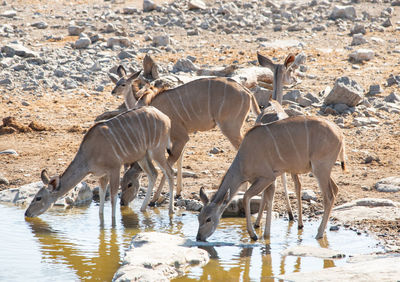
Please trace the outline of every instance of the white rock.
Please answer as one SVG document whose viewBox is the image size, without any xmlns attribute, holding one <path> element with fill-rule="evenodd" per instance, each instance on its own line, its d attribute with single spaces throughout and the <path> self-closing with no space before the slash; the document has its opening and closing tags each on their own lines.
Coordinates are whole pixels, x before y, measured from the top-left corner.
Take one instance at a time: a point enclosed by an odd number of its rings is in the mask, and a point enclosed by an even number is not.
<svg viewBox="0 0 400 282">
<path fill-rule="evenodd" d="M 123 37 L 119 36 L 120 37 L 112 37 L 107 40 L 107 47 L 112 48 L 117 45 L 121 46 L 122 47 L 128 47 L 132 44 L 131 43 L 127 37 Z"/>
<path fill-rule="evenodd" d="M 374 124 L 379 124 L 379 120 L 375 118 L 369 117 L 355 117 L 353 121 L 353 125 L 357 127 L 362 126 L 366 126 Z"/>
<path fill-rule="evenodd" d="M 327 258 L 325 259 L 341 258 L 345 257 L 345 254 L 341 253 L 341 252 L 325 248 L 310 246 L 293 246 L 281 252 L 282 257 L 283 256 L 297 256 L 308 257 Z"/>
<path fill-rule="evenodd" d="M 356 81 L 352 80 L 348 77 L 342 77 L 337 79 L 333 88 L 329 94 L 325 97 L 324 103 L 327 105 L 334 104 L 338 104 L 340 103 L 345 104 L 350 107 L 354 107 L 360 102 L 361 102 L 364 97 L 362 88 Z"/>
<path fill-rule="evenodd" d="M 1 52 L 5 54 L 10 57 L 14 56 L 15 55 L 26 58 L 27 57 L 38 57 L 38 54 L 35 52 L 27 48 L 20 44 L 13 43 L 9 43 L 2 47 L 1 48 Z"/>
<path fill-rule="evenodd" d="M 396 192 L 400 191 L 400 177 L 388 177 L 378 181 L 375 185 L 376 190 L 380 192 Z"/>
<path fill-rule="evenodd" d="M 343 6 L 338 5 L 334 6 L 333 10 L 330 16 L 331 19 L 336 19 L 340 18 L 347 19 L 355 19 L 356 17 L 356 11 L 354 7 L 352 6 Z"/>
<path fill-rule="evenodd" d="M 84 49 L 90 46 L 91 42 L 90 38 L 86 37 L 82 37 L 77 40 L 76 40 L 74 45 L 76 49 Z"/>
<path fill-rule="evenodd" d="M 206 9 L 207 7 L 205 3 L 201 0 L 189 0 L 188 5 L 189 10 L 198 9 Z"/>
<path fill-rule="evenodd" d="M 193 243 L 189 240 L 175 235 L 153 232 L 139 233 L 133 238 L 130 249 L 126 253 L 121 266 L 115 274 L 113 280 L 118 282 L 127 281 L 169 281 L 175 277 L 182 275 L 192 266 L 203 266 L 209 262 L 209 254 L 204 250 L 196 247 L 190 248 Z"/>
<path fill-rule="evenodd" d="M 14 10 L 7 10 L 3 12 L 0 15 L 0 16 L 4 17 L 11 18 L 15 17 L 17 14 L 18 13 Z"/>
<path fill-rule="evenodd" d="M 350 54 L 349 57 L 350 59 L 356 61 L 354 62 L 359 62 L 368 61 L 374 58 L 375 54 L 373 50 L 369 49 L 358 49 Z"/>
<path fill-rule="evenodd" d="M 400 257 L 394 257 L 380 258 L 367 261 L 346 264 L 342 266 L 327 268 L 318 271 L 293 273 L 284 275 L 280 275 L 276 278 L 288 281 L 300 281 L 304 282 L 313 281 L 338 281 L 340 276 L 340 281 L 397 281 L 400 276 Z"/>
<path fill-rule="evenodd" d="M 170 38 L 168 34 L 163 34 L 165 35 L 157 35 L 153 37 L 153 42 L 154 46 L 158 47 L 159 46 L 168 46 L 170 43 Z"/>
<path fill-rule="evenodd" d="M 143 3 L 143 11 L 145 12 L 149 12 L 153 10 L 157 9 L 157 6 L 153 1 L 149 0 L 144 0 Z"/>
<path fill-rule="evenodd" d="M 84 31 L 84 27 L 74 25 L 70 25 L 68 28 L 68 34 L 72 36 L 76 36 L 83 32 Z"/>
</svg>

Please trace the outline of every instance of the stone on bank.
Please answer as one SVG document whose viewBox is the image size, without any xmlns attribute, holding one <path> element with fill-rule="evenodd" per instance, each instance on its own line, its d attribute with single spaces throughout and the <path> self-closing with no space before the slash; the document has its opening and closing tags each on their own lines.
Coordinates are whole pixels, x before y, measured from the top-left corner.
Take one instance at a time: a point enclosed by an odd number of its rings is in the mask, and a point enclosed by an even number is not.
<svg viewBox="0 0 400 282">
<path fill-rule="evenodd" d="M 126 253 L 122 265 L 114 275 L 113 281 L 169 281 L 176 277 L 184 275 L 187 270 L 192 266 L 203 266 L 207 264 L 209 260 L 209 255 L 207 251 L 196 247 L 190 248 L 192 241 L 175 235 L 155 232 L 146 232 L 138 234 L 134 237 L 131 243 L 130 249 Z"/>
</svg>

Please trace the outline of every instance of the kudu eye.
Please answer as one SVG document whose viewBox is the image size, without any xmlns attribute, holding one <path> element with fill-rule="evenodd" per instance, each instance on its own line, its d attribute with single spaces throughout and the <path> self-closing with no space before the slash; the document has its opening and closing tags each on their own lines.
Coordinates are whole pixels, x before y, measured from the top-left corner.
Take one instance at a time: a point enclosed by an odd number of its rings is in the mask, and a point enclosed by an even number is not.
<svg viewBox="0 0 400 282">
<path fill-rule="evenodd" d="M 40 201 L 42 198 L 39 196 L 35 198 L 36 201 Z"/>
<path fill-rule="evenodd" d="M 127 85 L 125 84 L 121 84 L 122 87 L 125 87 Z"/>
<path fill-rule="evenodd" d="M 129 183 L 128 185 L 128 189 L 129 188 L 133 186 L 132 183 Z"/>
<path fill-rule="evenodd" d="M 206 219 L 206 222 L 211 222 L 211 218 L 210 217 Z"/>
</svg>

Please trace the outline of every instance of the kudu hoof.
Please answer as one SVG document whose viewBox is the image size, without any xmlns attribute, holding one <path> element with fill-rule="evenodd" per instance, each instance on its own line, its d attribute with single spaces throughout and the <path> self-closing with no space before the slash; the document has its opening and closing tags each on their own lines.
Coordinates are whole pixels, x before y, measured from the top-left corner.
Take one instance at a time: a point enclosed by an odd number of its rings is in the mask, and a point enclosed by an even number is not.
<svg viewBox="0 0 400 282">
<path fill-rule="evenodd" d="M 294 217 L 292 213 L 290 213 L 288 214 L 289 220 L 290 221 L 294 221 Z"/>
<path fill-rule="evenodd" d="M 254 228 L 257 229 L 261 226 L 257 224 L 254 224 Z"/>
<path fill-rule="evenodd" d="M 251 239 L 255 241 L 259 240 L 258 239 L 258 236 L 256 235 L 252 236 L 251 235 Z"/>
<path fill-rule="evenodd" d="M 151 201 L 148 205 L 148 206 L 152 207 L 156 206 L 156 202 Z"/>
<path fill-rule="evenodd" d="M 298 231 L 299 230 L 303 229 L 304 226 L 303 225 L 299 225 L 298 227 Z"/>
<path fill-rule="evenodd" d="M 180 195 L 175 195 L 174 199 L 177 200 L 182 198 L 182 196 Z"/>
</svg>

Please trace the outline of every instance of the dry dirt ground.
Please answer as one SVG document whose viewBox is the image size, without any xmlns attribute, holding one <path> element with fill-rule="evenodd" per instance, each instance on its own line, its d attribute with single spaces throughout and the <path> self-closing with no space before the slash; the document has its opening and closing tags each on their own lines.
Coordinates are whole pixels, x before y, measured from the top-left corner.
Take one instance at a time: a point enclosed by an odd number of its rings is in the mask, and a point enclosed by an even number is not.
<svg viewBox="0 0 400 282">
<path fill-rule="evenodd" d="M 9 187 L 1 186 L 0 189 L 11 188 L 39 180 L 41 170 L 47 168 L 51 175 L 62 173 L 75 154 L 86 130 L 92 125 L 96 116 L 121 104 L 123 97 L 114 97 L 110 93 L 113 86 L 111 82 L 102 93 L 86 97 L 78 91 L 74 94 L 52 93 L 49 89 L 42 97 L 16 89 L 7 92 L 7 99 L 0 95 L 0 119 L 11 116 L 21 123 L 27 125 L 33 120 L 49 128 L 45 131 L 0 135 L 0 150 L 15 149 L 20 156 L 1 155 L 0 171 L 10 182 Z M 380 126 L 363 129 L 352 126 L 352 120 L 357 115 L 344 117 L 347 152 L 347 172 L 343 173 L 337 165 L 333 171 L 333 176 L 339 187 L 339 194 L 335 206 L 360 198 L 385 198 L 400 202 L 400 193 L 380 193 L 373 189 L 374 184 L 381 178 L 400 175 L 400 118 L 398 114 L 383 113 L 388 119 L 378 118 Z M 332 87 L 335 79 L 345 74 L 354 79 L 366 89 L 372 84 L 384 84 L 391 73 L 399 75 L 400 54 L 391 52 L 391 48 L 384 44 L 374 49 L 378 55 L 371 61 L 358 65 L 360 69 L 353 69 L 348 60 L 348 51 L 342 48 L 350 44 L 351 39 L 346 32 L 339 33 L 334 25 L 313 37 L 301 34 L 301 41 L 307 44 L 302 50 L 307 56 L 307 73 L 315 75 L 315 79 L 302 78 L 302 82 L 293 88 L 316 94 L 328 86 Z M 174 32 L 174 39 L 183 42 L 186 52 L 182 54 L 163 53 L 154 55 L 156 60 L 163 63 L 174 62 L 178 59 L 190 55 L 197 56 L 197 64 L 219 65 L 231 63 L 235 60 L 244 65 L 256 59 L 256 51 L 284 60 L 288 52 L 299 53 L 299 48 L 262 48 L 253 40 L 246 42 L 247 37 L 243 35 L 220 35 L 207 32 L 188 38 L 184 32 Z M 184 196 L 189 197 L 201 187 L 215 190 L 235 155 L 235 150 L 217 128 L 208 132 L 198 132 L 192 135 L 185 152 L 183 164 L 185 169 L 197 173 L 199 178 L 183 178 Z M 371 230 L 376 235 L 400 245 L 400 219 L 396 222 L 363 222 L 355 227 L 359 230 Z M 269 29 L 260 32 L 259 36 L 277 39 L 298 38 L 297 33 L 273 32 Z M 400 36 L 399 32 L 392 27 L 375 34 L 369 32 L 367 36 L 378 36 L 386 41 Z M 308 175 L 301 175 L 301 181 L 304 189 L 319 191 L 316 181 Z M 278 185 L 274 209 L 284 214 L 283 194 Z M 321 197 L 315 206 L 303 202 L 305 213 L 312 217 L 315 211 L 322 208 Z M 58 47 L 44 40 L 38 29 L 37 34 L 31 34 L 35 43 Z M 383 87 L 382 97 L 399 90 L 396 85 L 388 88 Z M 223 44 L 231 46 L 223 55 L 214 48 Z M 115 4 L 115 7 L 133 5 L 140 7 L 141 0 L 122 4 Z M 223 153 L 215 154 L 208 153 L 214 146 L 222 149 Z M 48 7 L 54 8 L 67 2 L 49 2 Z M 372 155 L 376 157 L 371 163 L 364 163 L 367 155 Z M 396 7 L 394 15 L 398 15 L 393 22 L 399 21 L 400 7 Z M 87 183 L 98 186 L 93 177 L 87 177 Z M 15 8 L 22 5 L 24 1 L 14 1 Z M 368 9 L 373 11 L 378 4 L 369 4 Z M 85 2 L 89 1 L 68 1 L 70 5 Z M 21 101 L 28 101 L 30 106 L 22 106 Z M 64 43 L 77 39 L 66 37 Z M 325 116 L 330 120 L 336 120 L 336 116 Z M 293 191 L 292 181 L 289 181 L 289 189 Z M 297 202 L 292 197 L 292 204 L 294 208 Z M 193 48 L 197 44 L 201 44 L 202 48 Z M 224 61 L 217 60 L 222 56 L 226 57 Z M 245 125 L 247 129 L 251 126 L 250 122 Z M 317 114 L 318 109 L 314 109 L 312 113 Z M 0 93 L 4 93 L 5 89 L 0 89 Z"/>
</svg>

